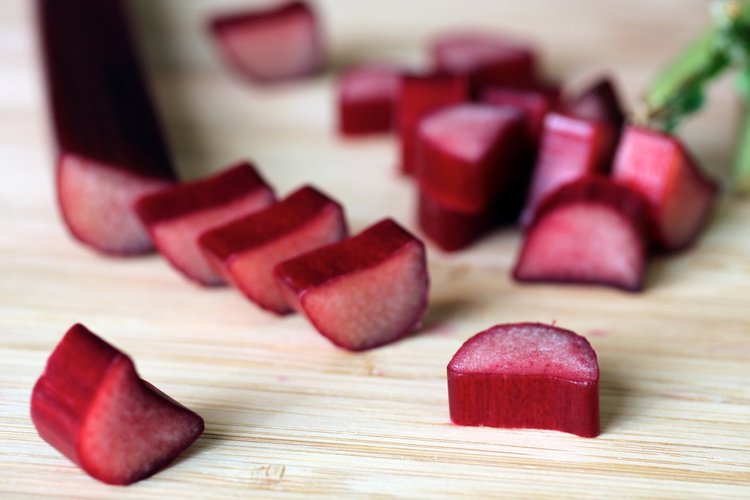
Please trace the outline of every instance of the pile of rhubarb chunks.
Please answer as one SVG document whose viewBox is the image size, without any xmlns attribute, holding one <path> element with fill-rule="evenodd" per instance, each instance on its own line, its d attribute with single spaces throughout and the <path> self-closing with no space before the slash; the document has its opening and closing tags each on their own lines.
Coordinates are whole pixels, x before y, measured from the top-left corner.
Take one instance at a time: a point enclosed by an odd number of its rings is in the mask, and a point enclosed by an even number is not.
<svg viewBox="0 0 750 500">
<path fill-rule="evenodd" d="M 516 280 L 600 284 L 633 291 L 643 288 L 647 257 L 652 251 L 673 252 L 687 247 L 703 229 L 718 191 L 677 138 L 628 124 L 613 83 L 605 77 L 572 96 L 540 77 L 536 54 L 528 45 L 493 34 L 451 33 L 436 37 L 430 47 L 431 68 L 417 73 L 389 64 L 363 64 L 344 71 L 337 80 L 339 131 L 347 137 L 393 132 L 398 135 L 401 173 L 413 177 L 417 188 L 417 221 L 423 233 L 444 251 L 459 251 L 502 224 L 520 223 L 525 239 L 513 275 Z M 116 0 L 36 0 L 53 125 L 58 151 L 56 169 L 58 201 L 67 227 L 79 241 L 107 255 L 136 255 L 156 249 L 179 272 L 202 287 L 230 284 L 264 310 L 281 316 L 297 310 L 334 345 L 355 352 L 397 341 L 417 329 L 427 306 L 429 282 L 424 243 L 391 219 L 383 219 L 351 237 L 341 203 L 312 186 L 304 185 L 280 200 L 255 166 L 244 160 L 203 179 L 178 183 L 132 42 L 121 3 Z M 92 476 L 110 484 L 130 484 L 161 470 L 203 433 L 203 419 L 140 378 L 130 357 L 79 324 L 72 327 L 55 349 L 32 393 L 31 418 L 42 437 Z M 599 434 L 598 361 L 587 340 L 565 329 L 534 323 L 497 325 L 467 340 L 447 367 L 451 419 L 457 424 L 554 429 L 588 437 Z M 253 83 L 263 85 L 317 74 L 325 63 L 323 37 L 314 10 L 305 2 L 296 1 L 269 9 L 219 17 L 209 25 L 218 48 L 230 66 Z"/>
</svg>

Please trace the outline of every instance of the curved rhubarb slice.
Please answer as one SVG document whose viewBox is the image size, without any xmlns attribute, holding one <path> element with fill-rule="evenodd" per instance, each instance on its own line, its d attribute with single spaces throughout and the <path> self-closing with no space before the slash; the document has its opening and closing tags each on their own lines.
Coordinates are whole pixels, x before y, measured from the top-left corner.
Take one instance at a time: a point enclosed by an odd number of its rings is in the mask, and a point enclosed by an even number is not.
<svg viewBox="0 0 750 500">
<path fill-rule="evenodd" d="M 258 83 L 268 83 L 299 78 L 316 74 L 322 69 L 324 62 L 324 50 L 321 29 L 315 12 L 308 3 L 301 1 L 293 1 L 282 5 L 219 17 L 213 20 L 210 27 L 217 45 L 228 62 L 238 73 Z"/>
<path fill-rule="evenodd" d="M 654 238 L 661 248 L 667 251 L 677 251 L 690 245 L 705 227 L 718 195 L 718 185 L 703 174 L 694 159 L 677 138 L 652 130 L 636 127 L 627 127 L 617 151 L 613 173 L 614 179 L 639 191 L 648 200 L 651 224 Z"/>
<path fill-rule="evenodd" d="M 583 119 L 603 122 L 612 124 L 618 132 L 625 121 L 625 113 L 619 96 L 614 83 L 609 77 L 601 77 L 595 81 L 570 100 L 566 107 L 566 111 L 570 114 Z"/>
<path fill-rule="evenodd" d="M 339 124 L 339 130 L 342 135 L 353 136 L 389 132 L 393 129 L 395 108 L 399 93 L 399 89 L 402 70 L 396 67 L 381 65 L 363 65 L 347 69 L 337 80 Z"/>
<path fill-rule="evenodd" d="M 42 50 L 53 133 L 57 144 L 56 177 L 58 201 L 65 224 L 75 238 L 101 252 L 109 254 L 140 254 L 154 249 L 149 237 L 132 208 L 139 197 L 169 185 L 176 179 L 168 151 L 131 38 L 125 12 L 120 1 L 60 0 L 37 0 L 40 43 Z"/>
<path fill-rule="evenodd" d="M 544 120 L 540 146 L 531 182 L 529 193 L 522 216 L 522 222 L 525 226 L 533 220 L 535 211 L 545 196 L 565 184 L 598 172 L 607 172 L 610 166 L 609 162 L 614 144 L 614 131 L 611 125 L 607 123 L 582 119 L 551 112 Z"/>
<path fill-rule="evenodd" d="M 550 195 L 540 207 L 535 220 L 527 232 L 513 275 L 516 280 L 526 281 L 582 283 L 606 285 L 630 291 L 638 291 L 643 288 L 648 246 L 647 228 L 648 222 L 648 206 L 646 201 L 637 191 L 607 179 L 585 178 L 564 186 Z"/>
<path fill-rule="evenodd" d="M 476 93 L 485 87 L 506 85 L 515 86 L 531 86 L 535 79 L 535 56 L 533 51 L 527 44 L 501 36 L 479 33 L 457 33 L 440 34 L 432 43 L 430 47 L 434 67 L 437 71 L 470 77 L 472 87 Z"/>
<path fill-rule="evenodd" d="M 365 350 L 393 342 L 413 332 L 418 326 L 426 308 L 429 283 L 424 244 L 389 218 L 368 228 L 356 236 L 316 250 L 279 264 L 274 273 L 283 287 L 287 302 L 296 310 L 305 314 L 318 331 L 339 347 L 355 351 Z"/>
<path fill-rule="evenodd" d="M 428 75 L 406 75 L 402 76 L 399 88 L 398 111 L 397 121 L 400 142 L 401 168 L 402 173 L 411 174 L 417 169 L 417 133 L 420 122 L 424 117 L 441 108 L 469 100 L 469 82 L 465 77 L 440 74 Z"/>
<path fill-rule="evenodd" d="M 204 233 L 200 240 L 200 244 L 214 267 L 249 298 L 263 308 L 278 314 L 288 313 L 292 310 L 286 302 L 273 274 L 275 266 L 279 263 L 320 247 L 342 240 L 348 233 L 342 206 L 308 185 L 296 191 L 283 200 L 266 209 Z"/>
<path fill-rule="evenodd" d="M 539 323 L 517 323 L 497 325 L 477 334 L 464 343 L 447 366 L 449 402 L 451 420 L 458 425 L 510 428 L 527 428 L 557 430 L 585 437 L 596 437 L 599 433 L 599 368 L 596 354 L 586 339 L 570 331 Z"/>
<path fill-rule="evenodd" d="M 521 165 L 526 143 L 522 112 L 512 108 L 478 104 L 459 104 L 438 111 L 425 118 L 420 125 L 418 138 L 419 158 L 417 176 L 420 189 L 447 208 L 466 213 L 477 213 L 488 207 L 498 195 L 508 190 Z"/>
<path fill-rule="evenodd" d="M 136 205 L 137 213 L 151 235 L 159 251 L 174 267 L 188 278 L 204 286 L 220 285 L 225 281 L 211 266 L 203 254 L 197 240 L 205 231 L 222 225 L 234 219 L 256 212 L 269 206 L 276 200 L 273 192 L 250 163 L 241 162 L 210 177 L 174 186 L 142 198 Z"/>
<path fill-rule="evenodd" d="M 204 427 L 202 418 L 170 398 L 148 383 L 140 379 L 130 358 L 78 323 L 70 329 L 49 358 L 44 372 L 35 385 L 31 399 L 31 414 L 34 425 L 42 438 L 93 477 L 109 484 L 126 485 L 150 476 L 167 466 L 202 434 Z"/>
</svg>

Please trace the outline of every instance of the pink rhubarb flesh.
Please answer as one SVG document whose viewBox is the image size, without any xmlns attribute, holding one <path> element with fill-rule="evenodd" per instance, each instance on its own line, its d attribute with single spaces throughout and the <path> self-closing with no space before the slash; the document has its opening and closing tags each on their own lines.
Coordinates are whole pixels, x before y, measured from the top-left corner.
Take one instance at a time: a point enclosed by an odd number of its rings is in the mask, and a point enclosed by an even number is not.
<svg viewBox="0 0 750 500">
<path fill-rule="evenodd" d="M 148 477 L 167 466 L 202 434 L 204 425 L 200 417 L 162 393 L 147 382 L 140 379 L 130 358 L 79 324 L 70 329 L 50 357 L 44 372 L 35 385 L 31 400 L 31 413 L 33 422 L 40 436 L 94 478 L 110 484 L 126 485 Z"/>
<path fill-rule="evenodd" d="M 288 303 L 307 316 L 316 329 L 336 345 L 354 351 L 361 351 L 393 342 L 413 332 L 418 326 L 426 308 L 429 284 L 424 244 L 389 218 L 372 226 L 355 236 L 279 264 L 276 269 L 276 277 L 284 288 Z"/>
<path fill-rule="evenodd" d="M 316 74 L 322 69 L 325 57 L 320 24 L 312 7 L 305 1 L 293 1 L 282 5 L 219 17 L 210 24 L 217 45 L 230 65 L 242 75 L 258 83 L 268 83 L 300 78 Z"/>
<path fill-rule="evenodd" d="M 203 254 L 197 240 L 205 231 L 222 225 L 232 220 L 261 210 L 271 205 L 275 199 L 273 192 L 250 163 L 241 162 L 209 177 L 174 186 L 142 198 L 135 207 L 141 220 L 148 229 L 161 254 L 178 270 L 191 280 L 206 286 L 223 284 L 224 280 L 211 266 Z"/>
<path fill-rule="evenodd" d="M 279 263 L 315 249 L 342 240 L 348 233 L 342 207 L 336 202 L 308 185 L 296 191 L 283 200 L 262 211 L 236 220 L 207 232 L 200 239 L 200 244 L 215 267 L 249 298 L 263 308 L 278 314 L 284 314 L 292 310 L 285 300 L 274 276 L 274 268 Z"/>
<path fill-rule="evenodd" d="M 401 73 L 399 68 L 383 65 L 363 65 L 350 68 L 340 76 L 337 83 L 338 91 L 339 130 L 342 135 L 353 136 L 388 132 L 393 129 L 395 107 L 398 99 Z"/>
<path fill-rule="evenodd" d="M 119 0 L 96 2 L 88 0 L 37 0 L 39 32 L 54 136 L 57 148 L 56 171 L 58 200 L 63 218 L 70 232 L 81 242 L 107 254 L 140 254 L 154 249 L 149 237 L 134 212 L 134 204 L 141 195 L 153 192 L 176 181 L 171 160 L 132 40 L 123 6 Z"/>
<path fill-rule="evenodd" d="M 450 414 L 452 422 L 459 425 L 510 428 L 528 428 L 556 430 L 592 438 L 599 434 L 599 369 L 596 354 L 586 339 L 568 330 L 537 323 L 517 323 L 497 325 L 470 338 L 456 353 L 447 367 Z"/>
<path fill-rule="evenodd" d="M 514 272 L 514 279 L 521 281 L 584 283 L 605 285 L 637 292 L 643 288 L 648 247 L 647 226 L 648 208 L 645 199 L 636 191 L 607 179 L 585 178 L 563 186 L 546 198 L 527 233 Z"/>
</svg>

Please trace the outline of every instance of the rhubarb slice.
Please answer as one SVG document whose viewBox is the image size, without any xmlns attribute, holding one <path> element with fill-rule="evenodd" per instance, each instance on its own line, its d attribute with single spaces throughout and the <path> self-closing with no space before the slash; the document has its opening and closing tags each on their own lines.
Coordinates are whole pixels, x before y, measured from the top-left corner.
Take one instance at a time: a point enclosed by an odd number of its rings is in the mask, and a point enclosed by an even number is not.
<svg viewBox="0 0 750 500">
<path fill-rule="evenodd" d="M 648 246 L 648 206 L 646 200 L 637 191 L 609 180 L 590 177 L 563 186 L 547 197 L 538 210 L 535 220 L 527 232 L 513 275 L 517 281 L 532 281 L 599 284 L 636 292 L 643 288 Z"/>
<path fill-rule="evenodd" d="M 460 77 L 437 74 L 431 75 L 406 75 L 401 78 L 398 106 L 398 130 L 400 138 L 401 166 L 401 172 L 408 174 L 412 173 L 416 170 L 417 158 L 417 132 L 421 119 L 440 108 L 469 100 L 469 90 L 468 81 L 464 77 Z"/>
<path fill-rule="evenodd" d="M 511 106 L 521 111 L 524 115 L 527 135 L 531 144 L 535 147 L 539 142 L 545 117 L 550 112 L 556 107 L 559 97 L 559 92 L 556 88 L 540 89 L 519 89 L 507 87 L 492 87 L 483 91 L 482 102 L 493 105 L 502 106 Z"/>
<path fill-rule="evenodd" d="M 556 113 L 551 113 L 545 117 L 540 146 L 528 196 L 521 221 L 526 225 L 533 220 L 535 210 L 544 197 L 563 185 L 597 172 L 607 172 L 610 167 L 610 160 L 614 145 L 614 130 L 610 124 L 577 118 Z"/>
<path fill-rule="evenodd" d="M 615 85 L 609 77 L 601 77 L 595 81 L 571 99 L 566 107 L 568 113 L 583 119 L 609 123 L 613 125 L 618 132 L 625 120 L 625 113 Z"/>
<path fill-rule="evenodd" d="M 677 138 L 652 130 L 636 127 L 628 127 L 624 133 L 615 160 L 613 176 L 617 181 L 630 186 L 642 193 L 649 202 L 651 224 L 656 242 L 666 251 L 677 251 L 690 245 L 705 227 L 718 195 L 718 185 L 703 174 L 694 159 Z"/>
<path fill-rule="evenodd" d="M 417 174 L 420 189 L 447 208 L 466 213 L 476 213 L 486 209 L 499 194 L 508 190 L 510 181 L 514 179 L 515 171 L 522 168 L 522 160 L 525 147 L 523 114 L 514 108 L 475 104 L 460 104 L 435 112 L 423 120 L 419 127 L 418 144 L 419 159 Z"/>
<path fill-rule="evenodd" d="M 137 213 L 151 235 L 161 253 L 174 267 L 188 278 L 204 286 L 222 285 L 225 281 L 211 266 L 201 251 L 198 240 L 203 232 L 222 225 L 232 220 L 266 208 L 275 201 L 274 193 L 249 162 L 241 162 L 210 177 L 178 185 L 144 197 L 136 205 Z"/>
<path fill-rule="evenodd" d="M 309 76 L 320 72 L 324 63 L 324 49 L 320 25 L 313 9 L 308 3 L 301 1 L 293 1 L 282 5 L 218 17 L 211 22 L 211 30 L 217 45 L 230 66 L 240 74 L 257 83 L 269 83 Z"/>
<path fill-rule="evenodd" d="M 464 343 L 447 366 L 450 418 L 456 425 L 544 429 L 566 432 L 585 437 L 596 437 L 600 432 L 598 391 L 600 374 L 596 354 L 586 339 L 570 331 L 539 323 L 517 323 L 497 325 L 477 334 Z"/>
<path fill-rule="evenodd" d="M 533 85 L 535 78 L 535 56 L 533 50 L 526 44 L 506 37 L 483 33 L 466 33 L 459 32 L 441 34 L 431 43 L 430 50 L 434 66 L 437 71 L 469 77 L 475 93 L 484 88 L 494 86 L 518 86 L 523 87 Z"/>
<path fill-rule="evenodd" d="M 126 16 L 120 1 L 60 0 L 37 0 L 39 37 L 42 50 L 53 133 L 57 145 L 56 170 L 57 197 L 65 224 L 76 239 L 102 253 L 123 255 L 144 253 L 153 249 L 149 236 L 134 212 L 134 203 L 141 195 L 161 189 L 176 180 L 172 164 L 131 38 Z"/>
<path fill-rule="evenodd" d="M 354 136 L 390 132 L 393 128 L 394 112 L 399 93 L 400 80 L 402 71 L 397 67 L 382 65 L 364 65 L 350 68 L 341 75 L 338 80 L 338 98 L 339 130 L 341 134 L 348 136 Z"/>
<path fill-rule="evenodd" d="M 424 244 L 389 218 L 368 228 L 356 236 L 316 250 L 279 264 L 276 269 L 276 276 L 283 287 L 287 302 L 296 310 L 305 314 L 318 331 L 339 347 L 354 351 L 365 350 L 393 342 L 413 332 L 418 326 L 426 308 L 429 283 Z"/>
<path fill-rule="evenodd" d="M 263 308 L 278 314 L 284 314 L 292 310 L 286 302 L 273 274 L 275 266 L 279 263 L 315 249 L 338 241 L 346 237 L 348 233 L 342 207 L 338 203 L 308 185 L 296 191 L 283 200 L 262 211 L 234 221 L 205 233 L 200 239 L 200 244 L 217 270 L 240 289 L 247 297 Z"/>
<path fill-rule="evenodd" d="M 173 400 L 139 377 L 130 358 L 78 323 L 70 329 L 49 358 L 44 372 L 35 385 L 31 399 L 31 418 L 40 436 L 51 445 L 93 477 L 108 484 L 126 485 L 148 477 L 166 467 L 202 434 L 204 427 L 201 417 Z"/>
</svg>

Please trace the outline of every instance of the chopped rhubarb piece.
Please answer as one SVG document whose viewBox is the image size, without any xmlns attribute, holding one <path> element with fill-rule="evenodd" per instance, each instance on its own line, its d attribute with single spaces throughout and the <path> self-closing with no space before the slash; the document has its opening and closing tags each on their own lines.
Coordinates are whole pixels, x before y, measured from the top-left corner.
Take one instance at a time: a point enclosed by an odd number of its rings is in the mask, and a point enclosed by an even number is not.
<svg viewBox="0 0 750 500">
<path fill-rule="evenodd" d="M 208 286 L 224 284 L 224 280 L 211 266 L 201 251 L 198 240 L 203 232 L 222 225 L 232 220 L 266 208 L 274 202 L 274 193 L 249 162 L 241 162 L 210 177 L 174 186 L 142 198 L 136 205 L 137 213 L 148 230 L 162 255 L 178 270 L 190 279 L 202 285 Z"/>
<path fill-rule="evenodd" d="M 249 298 L 263 308 L 278 314 L 284 314 L 292 310 L 286 302 L 273 273 L 275 266 L 279 263 L 320 247 L 342 240 L 348 233 L 342 207 L 338 203 L 311 187 L 303 187 L 269 208 L 234 221 L 205 233 L 200 239 L 200 244 L 215 267 Z"/>
<path fill-rule="evenodd" d="M 523 154 L 526 148 L 523 115 L 517 109 L 479 104 L 459 104 L 441 110 L 430 115 L 421 122 L 418 134 L 418 160 L 417 175 L 420 189 L 447 208 L 466 213 L 477 213 L 487 208 L 498 195 L 508 190 L 509 184 L 515 177 L 515 172 L 523 167 Z"/>
<path fill-rule="evenodd" d="M 597 172 L 607 172 L 610 167 L 610 160 L 614 143 L 614 131 L 610 124 L 582 119 L 551 112 L 545 119 L 539 149 L 528 198 L 521 221 L 527 225 L 534 217 L 534 211 L 545 196 L 565 184 Z"/>
<path fill-rule="evenodd" d="M 37 0 L 39 33 L 44 65 L 53 132 L 57 147 L 56 168 L 57 195 L 63 219 L 73 236 L 83 243 L 103 253 L 124 255 L 144 253 L 153 249 L 149 236 L 134 213 L 134 203 L 142 195 L 163 188 L 176 180 L 171 160 L 130 35 L 126 15 L 120 1 L 60 0 Z"/>
<path fill-rule="evenodd" d="M 533 51 L 527 44 L 497 35 L 470 33 L 449 33 L 441 35 L 434 40 L 430 48 L 434 66 L 437 71 L 469 77 L 474 91 L 479 92 L 484 88 L 494 86 L 528 86 L 533 84 L 535 79 L 535 56 Z"/>
<path fill-rule="evenodd" d="M 692 243 L 706 224 L 718 194 L 718 185 L 703 174 L 694 159 L 677 138 L 645 128 L 628 127 L 624 133 L 615 158 L 613 176 L 617 181 L 630 186 L 642 193 L 649 201 L 652 226 L 655 240 L 664 250 L 675 251 L 684 248 Z"/>
<path fill-rule="evenodd" d="M 429 283 L 424 244 L 389 218 L 372 226 L 355 236 L 286 261 L 276 267 L 276 277 L 283 286 L 287 302 L 296 310 L 305 314 L 318 331 L 339 347 L 354 351 L 365 350 L 393 342 L 413 332 L 418 326 L 426 308 Z"/>
<path fill-rule="evenodd" d="M 566 108 L 568 113 L 574 116 L 589 120 L 604 122 L 612 124 L 619 131 L 625 120 L 625 113 L 615 86 L 611 79 L 606 77 L 602 77 L 586 88 L 576 96 L 572 98 Z"/>
<path fill-rule="evenodd" d="M 267 83 L 300 78 L 316 74 L 322 69 L 324 62 L 324 50 L 320 24 L 314 11 L 308 3 L 301 1 L 293 1 L 279 6 L 223 16 L 214 19 L 211 24 L 211 30 L 219 48 L 230 65 L 240 74 L 258 83 Z"/>
<path fill-rule="evenodd" d="M 387 132 L 393 129 L 395 108 L 399 93 L 400 80 L 402 71 L 398 68 L 384 65 L 366 65 L 350 68 L 339 77 L 338 84 L 339 131 L 344 135 L 361 135 Z"/>
<path fill-rule="evenodd" d="M 400 136 L 401 160 L 401 172 L 409 174 L 416 170 L 417 156 L 417 131 L 421 120 L 429 114 L 443 107 L 469 100 L 469 91 L 468 82 L 465 78 L 438 74 L 424 76 L 406 75 L 401 78 L 398 108 L 398 132 Z"/>
<path fill-rule="evenodd" d="M 470 214 L 449 209 L 433 199 L 430 195 L 420 190 L 418 198 L 418 220 L 420 228 L 428 238 L 444 251 L 450 252 L 460 250 L 468 246 L 499 225 L 500 221 L 498 210 L 494 205 L 479 212 Z"/>
<path fill-rule="evenodd" d="M 558 99 L 558 91 L 554 89 L 519 89 L 507 87 L 490 87 L 483 92 L 482 101 L 488 104 L 513 107 L 524 113 L 526 129 L 531 144 L 536 146 L 539 142 L 545 116 L 556 107 Z"/>
<path fill-rule="evenodd" d="M 523 281 L 582 283 L 606 285 L 630 291 L 638 291 L 643 288 L 648 246 L 648 206 L 646 200 L 637 191 L 604 178 L 588 177 L 563 186 L 547 197 L 539 208 L 534 221 L 526 235 L 513 275 L 516 280 Z"/>
<path fill-rule="evenodd" d="M 464 343 L 447 366 L 450 415 L 453 422 L 458 425 L 542 429 L 561 431 L 585 437 L 595 437 L 600 433 L 598 388 L 600 374 L 596 354 L 587 340 L 571 331 L 539 323 L 517 323 L 497 325 L 477 334 Z"/>
<path fill-rule="evenodd" d="M 204 427 L 201 417 L 178 403 L 139 377 L 131 359 L 78 323 L 70 329 L 49 358 L 44 372 L 35 385 L 31 399 L 31 417 L 39 435 L 47 442 L 93 477 L 108 484 L 126 485 L 148 477 L 166 467 L 202 434 Z"/>
</svg>

